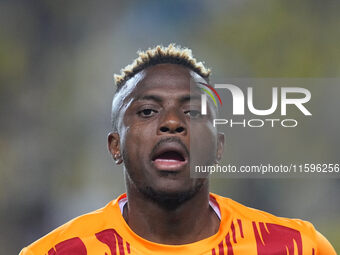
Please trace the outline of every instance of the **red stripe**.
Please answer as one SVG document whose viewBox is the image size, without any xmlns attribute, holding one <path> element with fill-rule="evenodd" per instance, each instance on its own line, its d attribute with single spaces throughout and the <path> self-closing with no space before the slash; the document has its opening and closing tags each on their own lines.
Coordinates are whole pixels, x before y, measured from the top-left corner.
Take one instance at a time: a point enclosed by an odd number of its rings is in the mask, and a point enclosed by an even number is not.
<svg viewBox="0 0 340 255">
<path fill-rule="evenodd" d="M 211 86 L 207 84 L 200 82 L 198 82 L 198 83 L 203 85 L 207 87 L 213 91 L 218 98 L 221 105 L 222 105 L 222 102 L 220 97 L 216 90 Z"/>
<path fill-rule="evenodd" d="M 219 246 L 219 255 L 224 255 L 224 251 L 223 240 L 219 243 L 218 248 Z"/>
<path fill-rule="evenodd" d="M 229 233 L 228 233 L 225 238 L 226 243 L 228 252 L 227 251 L 227 255 L 233 255 L 234 253 L 233 254 L 233 249 L 231 244 L 230 242 L 230 238 Z"/>
<path fill-rule="evenodd" d="M 119 252 L 120 255 L 124 255 L 125 254 L 124 250 L 123 241 L 122 237 L 113 229 L 106 229 L 108 230 L 104 230 L 96 234 L 95 235 L 97 239 L 108 246 L 112 255 L 117 255 L 116 246 L 117 242 L 118 242 L 118 246 Z"/>
<path fill-rule="evenodd" d="M 237 243 L 236 238 L 235 227 L 233 222 L 232 221 L 231 227 L 233 238 L 234 243 Z"/>
<path fill-rule="evenodd" d="M 114 230 L 116 238 L 118 242 L 118 244 L 120 255 L 124 255 L 125 254 L 124 250 L 123 241 L 122 237 Z"/>
<path fill-rule="evenodd" d="M 130 255 L 130 245 L 127 241 L 126 244 L 127 251 Z"/>
<path fill-rule="evenodd" d="M 315 251 L 313 247 L 312 249 L 312 255 L 316 254 L 315 253 Z"/>
<path fill-rule="evenodd" d="M 48 251 L 48 255 L 56 255 L 56 252 L 53 248 Z"/>
<path fill-rule="evenodd" d="M 244 238 L 242 225 L 242 221 L 239 219 L 237 219 L 240 231 L 241 237 Z"/>
<path fill-rule="evenodd" d="M 215 248 L 213 248 L 212 251 L 212 255 L 216 255 Z"/>
</svg>

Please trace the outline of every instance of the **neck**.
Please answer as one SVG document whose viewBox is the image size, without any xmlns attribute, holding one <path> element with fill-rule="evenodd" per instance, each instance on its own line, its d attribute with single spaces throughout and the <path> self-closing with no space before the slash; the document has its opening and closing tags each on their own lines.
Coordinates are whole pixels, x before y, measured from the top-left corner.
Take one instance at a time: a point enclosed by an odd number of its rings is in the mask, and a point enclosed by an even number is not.
<svg viewBox="0 0 340 255">
<path fill-rule="evenodd" d="M 173 209 L 168 209 L 149 199 L 142 194 L 133 186 L 128 187 L 127 192 L 128 202 L 124 209 L 123 215 L 127 223 L 134 232 L 145 239 L 157 243 L 173 245 L 185 244 L 198 241 L 213 235 L 218 232 L 219 224 L 219 219 L 213 210 L 209 205 L 209 201 L 208 180 L 204 186 L 190 199 Z"/>
</svg>

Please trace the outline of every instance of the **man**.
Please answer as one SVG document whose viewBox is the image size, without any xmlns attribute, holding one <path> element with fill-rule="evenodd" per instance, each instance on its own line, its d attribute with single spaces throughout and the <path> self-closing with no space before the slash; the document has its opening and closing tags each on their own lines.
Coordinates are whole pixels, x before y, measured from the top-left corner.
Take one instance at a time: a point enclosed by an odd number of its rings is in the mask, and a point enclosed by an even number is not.
<svg viewBox="0 0 340 255">
<path fill-rule="evenodd" d="M 140 53 L 135 62 L 122 70 L 122 74 L 114 77 L 118 87 L 113 100 L 112 108 L 113 132 L 108 135 L 108 148 L 117 164 L 124 164 L 125 177 L 127 193 L 120 196 L 105 207 L 89 214 L 74 219 L 22 250 L 21 254 L 80 254 L 208 254 L 213 255 L 266 254 L 336 254 L 329 242 L 308 222 L 277 217 L 270 214 L 243 206 L 229 199 L 209 193 L 209 178 L 190 178 L 190 165 L 212 165 L 222 157 L 223 152 L 224 136 L 216 131 L 211 120 L 216 114 L 214 108 L 209 105 L 207 115 L 201 115 L 200 91 L 195 84 L 202 82 L 208 83 L 210 71 L 192 57 L 190 50 L 170 45 L 166 47 L 159 46 Z"/>
</svg>

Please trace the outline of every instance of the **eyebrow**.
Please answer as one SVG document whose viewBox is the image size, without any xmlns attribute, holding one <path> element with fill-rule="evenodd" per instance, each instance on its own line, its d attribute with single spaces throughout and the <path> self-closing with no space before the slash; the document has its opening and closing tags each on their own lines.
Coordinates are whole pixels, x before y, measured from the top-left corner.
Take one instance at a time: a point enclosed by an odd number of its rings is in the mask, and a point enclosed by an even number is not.
<svg viewBox="0 0 340 255">
<path fill-rule="evenodd" d="M 154 95 L 143 95 L 145 96 L 138 97 L 133 101 L 155 101 L 159 103 L 163 101 L 163 100 L 160 96 Z"/>
<path fill-rule="evenodd" d="M 152 95 L 144 95 L 136 98 L 134 101 L 154 101 L 160 103 L 164 101 L 163 97 L 156 95 L 150 94 Z M 182 103 L 184 103 L 191 100 L 200 100 L 201 98 L 201 96 L 199 95 L 185 95 L 181 97 L 180 97 L 179 101 Z"/>
</svg>

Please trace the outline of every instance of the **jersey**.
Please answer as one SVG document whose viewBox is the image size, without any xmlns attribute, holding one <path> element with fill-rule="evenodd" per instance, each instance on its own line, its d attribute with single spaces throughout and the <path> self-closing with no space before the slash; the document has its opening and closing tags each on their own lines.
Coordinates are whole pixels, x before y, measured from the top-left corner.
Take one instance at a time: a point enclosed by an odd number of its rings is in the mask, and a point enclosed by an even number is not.
<svg viewBox="0 0 340 255">
<path fill-rule="evenodd" d="M 324 254 L 331 255 L 337 254 L 327 240 L 315 230 L 311 223 L 297 219 L 282 218 L 259 210 L 247 207 L 236 202 L 231 199 L 210 193 L 210 204 L 220 219 L 220 225 L 217 233 L 207 238 L 193 243 L 181 245 L 165 245 L 151 242 L 134 233 L 122 216 L 123 207 L 127 199 L 126 194 L 120 196 L 103 208 L 88 214 L 83 215 L 66 223 L 22 250 L 20 255 L 120 255 L 168 255 L 172 254 L 181 255 L 195 254 L 210 255 L 282 255 L 286 254 L 293 255 L 320 255 Z"/>
</svg>

